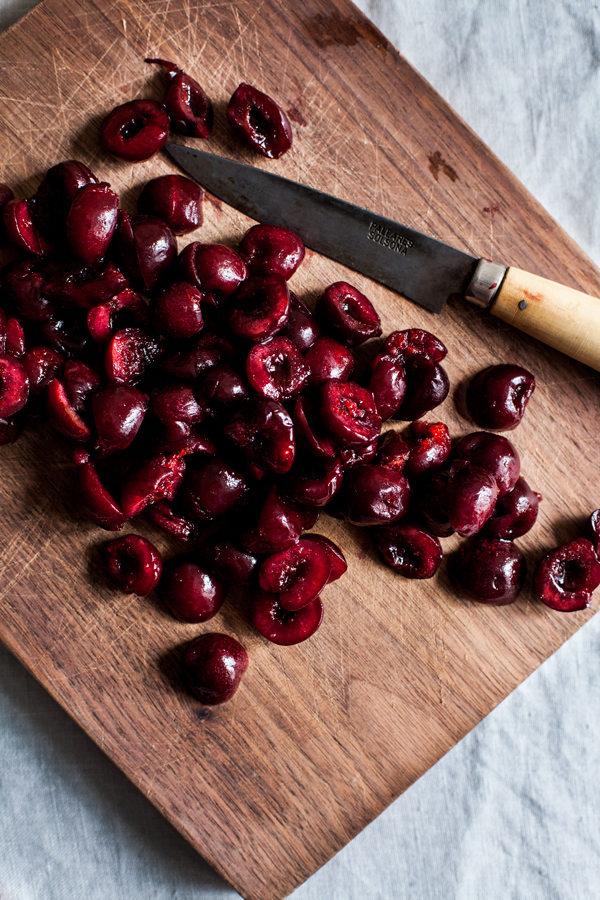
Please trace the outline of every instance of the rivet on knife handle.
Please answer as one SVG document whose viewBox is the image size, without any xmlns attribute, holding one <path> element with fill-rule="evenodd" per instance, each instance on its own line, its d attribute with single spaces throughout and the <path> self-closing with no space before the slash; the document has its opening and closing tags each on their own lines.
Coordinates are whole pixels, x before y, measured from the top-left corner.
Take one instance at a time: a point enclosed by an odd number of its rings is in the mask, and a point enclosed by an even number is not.
<svg viewBox="0 0 600 900">
<path fill-rule="evenodd" d="M 487 307 L 493 315 L 544 343 L 595 369 L 600 371 L 600 300 L 578 291 L 513 267 L 505 268 L 482 259 L 466 292 L 467 299 L 481 306 Z"/>
</svg>

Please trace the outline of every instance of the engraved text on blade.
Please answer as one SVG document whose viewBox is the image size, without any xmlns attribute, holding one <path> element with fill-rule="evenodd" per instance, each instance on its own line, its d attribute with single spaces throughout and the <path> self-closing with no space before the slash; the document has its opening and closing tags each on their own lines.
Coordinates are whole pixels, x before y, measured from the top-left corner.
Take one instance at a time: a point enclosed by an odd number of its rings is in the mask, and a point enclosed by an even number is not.
<svg viewBox="0 0 600 900">
<path fill-rule="evenodd" d="M 388 228 L 383 224 L 372 221 L 369 226 L 368 238 L 385 247 L 401 254 L 406 255 L 408 249 L 412 248 L 413 242 L 400 234 Z"/>
</svg>

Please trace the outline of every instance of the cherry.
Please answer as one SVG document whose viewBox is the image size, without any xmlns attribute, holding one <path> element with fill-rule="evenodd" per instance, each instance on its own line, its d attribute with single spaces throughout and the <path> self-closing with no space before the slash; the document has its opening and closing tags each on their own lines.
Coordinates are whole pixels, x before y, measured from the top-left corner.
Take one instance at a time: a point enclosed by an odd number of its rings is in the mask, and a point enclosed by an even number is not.
<svg viewBox="0 0 600 900">
<path fill-rule="evenodd" d="M 246 482 L 240 471 L 220 458 L 211 458 L 191 465 L 187 470 L 183 484 L 179 492 L 178 499 L 185 515 L 192 519 L 208 521 L 223 515 L 235 506 L 246 492 Z"/>
<path fill-rule="evenodd" d="M 381 418 L 378 414 L 373 396 L 368 390 L 352 382 L 329 381 L 321 389 L 321 419 L 326 431 L 335 443 L 342 447 L 351 447 L 370 443 L 378 436 L 381 428 Z"/>
<path fill-rule="evenodd" d="M 377 445 L 377 462 L 382 465 L 393 469 L 399 473 L 403 473 L 411 454 L 414 449 L 414 443 L 404 438 L 399 432 L 390 430 L 381 436 Z"/>
<path fill-rule="evenodd" d="M 2 287 L 4 295 L 10 306 L 19 317 L 29 322 L 40 322 L 49 319 L 55 310 L 55 304 L 44 292 L 44 280 L 39 268 L 39 262 L 29 259 L 16 262 L 4 268 L 2 272 Z"/>
<path fill-rule="evenodd" d="M 26 421 L 23 413 L 18 413 L 11 417 L 0 418 L 0 446 L 10 443 L 14 443 L 20 436 L 24 429 Z"/>
<path fill-rule="evenodd" d="M 447 348 L 436 336 L 422 329 L 406 329 L 408 330 L 394 332 L 389 335 L 383 346 L 383 354 L 391 356 L 402 364 L 412 357 L 419 356 L 437 363 L 443 360 L 447 354 Z"/>
<path fill-rule="evenodd" d="M 420 418 L 426 413 L 441 404 L 445 399 L 449 390 L 449 380 L 446 372 L 441 365 L 425 356 L 415 354 L 407 357 L 404 363 L 404 368 L 406 380 L 406 390 L 404 399 L 394 417 L 406 421 L 412 421 Z"/>
<path fill-rule="evenodd" d="M 317 597 L 328 582 L 331 566 L 328 552 L 316 542 L 300 540 L 293 546 L 271 555 L 262 563 L 259 572 L 259 583 L 262 590 L 277 594 L 279 603 L 288 611 L 295 611 L 309 604 Z"/>
<path fill-rule="evenodd" d="M 172 283 L 159 293 L 153 297 L 150 306 L 150 316 L 153 327 L 160 333 L 174 339 L 184 339 L 192 337 L 200 332 L 203 326 L 203 319 L 201 307 L 202 295 L 194 286 L 184 281 L 179 281 Z"/>
<path fill-rule="evenodd" d="M 225 634 L 211 633 L 201 635 L 189 644 L 185 652 L 183 662 L 185 678 L 190 689 L 204 705 L 216 705 L 230 700 L 238 689 L 241 679 L 249 664 L 248 654 L 242 645 L 235 639 Z"/>
<path fill-rule="evenodd" d="M 408 481 L 403 475 L 388 467 L 374 464 L 356 466 L 345 474 L 343 486 L 343 507 L 346 517 L 352 524 L 364 526 L 373 525 L 383 525 L 396 521 L 406 514 L 410 499 L 410 487 Z"/>
<path fill-rule="evenodd" d="M 105 371 L 109 381 L 127 383 L 133 381 L 143 374 L 150 365 L 158 359 L 161 350 L 160 343 L 148 332 L 139 328 L 125 328 L 116 332 L 107 345 L 104 363 Z"/>
<path fill-rule="evenodd" d="M 41 394 L 53 379 L 60 376 L 64 363 L 62 356 L 55 351 L 45 346 L 36 346 L 27 350 L 20 361 L 27 373 L 29 381 L 29 396 Z"/>
<path fill-rule="evenodd" d="M 117 225 L 111 247 L 111 253 L 118 265 L 136 287 L 147 290 L 154 288 L 165 275 L 176 257 L 177 251 L 176 239 L 168 224 L 156 216 L 140 215 L 130 217 L 126 211 L 121 209 L 118 214 Z"/>
<path fill-rule="evenodd" d="M 484 432 L 478 432 L 464 436 L 458 443 L 454 449 L 453 455 L 454 459 L 465 459 L 487 470 L 495 478 L 498 488 L 499 497 L 513 490 L 520 473 L 520 460 L 517 450 L 509 440 L 501 436 Z"/>
<path fill-rule="evenodd" d="M 177 556 L 165 564 L 162 576 L 158 584 L 157 593 L 174 617 L 181 621 L 192 623 L 204 622 L 214 617 L 221 607 L 226 597 L 227 589 L 224 583 L 197 562 L 192 556 Z"/>
<path fill-rule="evenodd" d="M 124 449 L 130 445 L 138 432 L 144 418 L 148 404 L 148 396 L 135 386 L 126 384 L 111 384 L 100 389 L 93 396 L 91 402 L 95 426 L 99 444 L 105 449 L 111 451 Z"/>
<path fill-rule="evenodd" d="M 306 541 L 313 541 L 319 544 L 329 554 L 330 567 L 330 571 L 327 583 L 330 583 L 340 578 L 347 570 L 347 563 L 344 555 L 341 549 L 331 540 L 321 535 L 312 533 L 302 539 Z"/>
<path fill-rule="evenodd" d="M 248 276 L 248 268 L 243 259 L 233 250 L 223 244 L 206 244 L 198 242 L 190 242 L 182 251 L 178 260 L 179 275 L 184 280 L 194 285 L 205 294 L 213 296 L 217 304 L 225 298 L 231 295 Z"/>
<path fill-rule="evenodd" d="M 222 363 L 215 365 L 208 369 L 202 380 L 202 391 L 210 403 L 218 406 L 227 407 L 248 397 L 249 391 L 247 383 L 231 365 Z"/>
<path fill-rule="evenodd" d="M 2 208 L 2 219 L 6 236 L 11 243 L 30 254 L 39 257 L 49 256 L 52 252 L 53 248 L 33 219 L 33 202 L 23 199 L 18 200 L 14 199 L 7 202 Z"/>
<path fill-rule="evenodd" d="M 271 642 L 279 645 L 288 646 L 300 643 L 311 637 L 318 630 L 323 618 L 323 604 L 318 597 L 297 611 L 288 611 L 279 602 L 276 595 L 266 592 L 260 592 L 255 598 L 252 610 L 251 621 L 257 632 Z"/>
<path fill-rule="evenodd" d="M 377 437 L 369 443 L 350 447 L 338 447 L 338 454 L 345 472 L 355 467 L 373 462 L 377 453 L 378 443 Z"/>
<path fill-rule="evenodd" d="M 323 457 L 332 457 L 336 455 L 336 450 L 331 440 L 322 433 L 317 406 L 313 399 L 306 394 L 300 394 L 295 401 L 292 416 L 298 448 L 312 456 Z"/>
<path fill-rule="evenodd" d="M 500 540 L 478 539 L 460 549 L 450 558 L 449 573 L 456 590 L 469 599 L 494 605 L 506 605 L 515 601 L 522 588 L 526 572 L 526 564 L 523 554 L 514 543 Z"/>
<path fill-rule="evenodd" d="M 289 471 L 293 463 L 295 455 L 295 443 L 293 422 L 287 411 L 278 401 L 260 397 L 255 397 L 243 401 L 224 429 L 224 434 L 242 453 L 252 463 L 260 468 L 279 474 L 283 474 Z"/>
<path fill-rule="evenodd" d="M 251 583 L 258 571 L 258 560 L 257 556 L 241 548 L 235 542 L 223 537 L 215 539 L 202 547 L 200 551 L 204 564 L 220 578 L 230 583 L 240 585 L 247 585 Z"/>
<path fill-rule="evenodd" d="M 533 588 L 536 595 L 541 601 L 554 610 L 565 612 L 579 611 L 588 607 L 593 592 L 600 583 L 600 562 L 595 552 L 594 545 L 586 539 L 579 538 L 548 552 L 540 562 L 534 575 Z"/>
<path fill-rule="evenodd" d="M 178 489 L 183 479 L 185 471 L 185 459 L 177 454 L 170 456 L 160 454 L 133 467 L 126 475 L 121 492 L 121 503 L 123 511 L 127 518 L 138 514 L 149 505 L 159 500 L 173 500 Z"/>
<path fill-rule="evenodd" d="M 321 333 L 318 323 L 309 308 L 294 292 L 290 291 L 290 307 L 287 321 L 280 330 L 279 334 L 290 339 L 303 354 L 311 348 L 319 337 Z"/>
<path fill-rule="evenodd" d="M 247 83 L 241 83 L 230 99 L 227 108 L 227 116 L 231 127 L 235 134 L 247 147 L 268 158 L 277 159 L 290 149 L 293 140 L 291 125 L 284 111 L 267 95 Z"/>
<path fill-rule="evenodd" d="M 345 282 L 336 282 L 328 287 L 317 301 L 316 310 L 316 316 L 326 331 L 349 347 L 355 347 L 372 337 L 380 336 L 382 332 L 380 319 L 369 299 L 356 288 Z"/>
<path fill-rule="evenodd" d="M 138 213 L 160 218 L 165 221 L 175 235 L 185 235 L 200 227 L 203 221 L 202 203 L 205 194 L 199 185 L 182 175 L 176 174 L 168 174 L 153 179 L 144 186 L 138 200 Z"/>
<path fill-rule="evenodd" d="M 169 137 L 169 118 L 165 109 L 154 100 L 137 99 L 115 107 L 102 121 L 98 136 L 99 144 L 104 151 L 128 162 L 140 162 L 151 158 L 163 147 Z"/>
<path fill-rule="evenodd" d="M 281 275 L 251 276 L 237 288 L 230 301 L 228 316 L 228 323 L 233 335 L 256 342 L 263 342 L 274 336 L 287 321 L 290 305 L 289 293 L 285 279 Z"/>
<path fill-rule="evenodd" d="M 71 265 L 63 266 L 46 280 L 43 290 L 47 298 L 66 307 L 88 309 L 111 300 L 115 295 L 128 288 L 128 280 L 113 263 L 109 262 L 101 266 L 85 267 L 78 265 Z"/>
<path fill-rule="evenodd" d="M 249 352 L 246 362 L 246 372 L 250 385 L 262 396 L 281 401 L 289 400 L 301 392 L 309 383 L 310 368 L 298 349 L 288 338 L 277 336 L 261 344 L 255 344 Z"/>
<path fill-rule="evenodd" d="M 378 355 L 374 361 L 372 374 L 368 386 L 374 397 L 378 412 L 384 422 L 398 412 L 406 393 L 406 380 L 404 367 L 390 356 Z"/>
<path fill-rule="evenodd" d="M 525 534 L 532 528 L 537 518 L 539 502 L 542 498 L 539 493 L 532 491 L 524 479 L 519 477 L 513 489 L 509 492 L 499 497 L 495 505 L 492 515 L 483 526 L 480 532 L 482 536 L 507 540 L 512 540 Z"/>
<path fill-rule="evenodd" d="M 108 182 L 88 184 L 79 189 L 72 202 L 66 220 L 66 237 L 70 252 L 88 266 L 99 263 L 106 254 L 116 228 L 119 203 L 119 196 L 111 190 Z"/>
<path fill-rule="evenodd" d="M 149 540 L 135 534 L 131 534 L 109 542 L 104 548 L 104 568 L 109 578 L 125 593 L 133 593 L 139 596 L 147 596 L 157 585 L 162 573 L 162 558 L 159 552 Z"/>
<path fill-rule="evenodd" d="M 306 353 L 306 361 L 310 368 L 310 376 L 309 383 L 311 387 L 322 387 L 326 382 L 336 380 L 347 382 L 355 369 L 355 362 L 351 351 L 338 341 L 326 336 L 319 336 Z"/>
<path fill-rule="evenodd" d="M 263 554 L 270 554 L 287 548 L 295 544 L 300 538 L 303 530 L 313 523 L 307 523 L 306 516 L 306 508 L 282 496 L 275 485 L 272 485 L 264 501 L 258 514 L 256 524 L 241 535 L 240 540 L 243 547 L 252 553 Z"/>
<path fill-rule="evenodd" d="M 64 228 L 68 212 L 72 203 L 80 189 L 89 184 L 98 184 L 98 179 L 89 167 L 77 160 L 68 160 L 59 163 L 48 170 L 33 199 L 37 216 L 43 220 L 45 228 Z"/>
<path fill-rule="evenodd" d="M 156 525 L 167 533 L 181 540 L 186 541 L 194 540 L 198 538 L 198 528 L 197 524 L 192 522 L 188 519 L 174 511 L 171 505 L 165 500 L 159 500 L 148 507 L 148 512 L 149 516 Z"/>
<path fill-rule="evenodd" d="M 110 300 L 93 307 L 88 311 L 86 319 L 88 331 L 95 342 L 99 344 L 106 344 L 117 331 L 124 327 L 147 326 L 148 322 L 148 310 L 147 305 L 140 294 L 128 288 L 112 296 Z"/>
<path fill-rule="evenodd" d="M 249 229 L 241 240 L 239 247 L 240 254 L 247 264 L 252 275 L 266 275 L 277 274 L 288 280 L 299 267 L 305 256 L 304 244 L 295 233 L 284 227 L 265 224 L 258 224 Z"/>
<path fill-rule="evenodd" d="M 46 393 L 46 412 L 49 423 L 60 433 L 69 438 L 76 441 L 87 441 L 91 436 L 91 430 L 84 418 L 78 413 L 68 395 L 65 382 L 55 378 L 48 386 Z"/>
<path fill-rule="evenodd" d="M 190 435 L 192 431 L 192 426 L 200 422 L 204 417 L 203 410 L 197 401 L 191 386 L 182 382 L 171 382 L 157 386 L 150 394 L 150 411 L 158 418 L 164 429 L 165 440 L 170 443 L 180 441 Z"/>
<path fill-rule="evenodd" d="M 493 513 L 498 494 L 497 482 L 488 471 L 465 460 L 456 460 L 447 472 L 435 472 L 430 478 L 420 501 L 420 507 L 429 528 L 435 535 L 442 537 L 449 536 L 454 530 L 463 536 L 471 536 L 477 533 Z"/>
<path fill-rule="evenodd" d="M 376 544 L 386 564 L 405 577 L 415 579 L 425 579 L 433 577 L 440 565 L 442 558 L 442 548 L 438 539 L 422 528 L 408 522 L 400 522 L 375 529 L 374 535 Z"/>
<path fill-rule="evenodd" d="M 145 59 L 146 62 L 159 64 L 166 69 L 169 81 L 164 103 L 170 121 L 171 129 L 178 134 L 199 138 L 207 138 L 211 135 L 214 117 L 212 103 L 198 82 L 173 63 L 159 59 Z"/>
<path fill-rule="evenodd" d="M 75 505 L 79 512 L 95 524 L 110 531 L 119 531 L 123 526 L 127 518 L 119 505 L 102 482 L 94 464 L 85 459 L 78 467 L 74 485 L 73 496 Z"/>
<path fill-rule="evenodd" d="M 471 380 L 466 393 L 466 402 L 469 415 L 479 427 L 493 431 L 503 431 L 515 429 L 523 417 L 527 405 L 535 388 L 535 377 L 529 372 L 520 366 L 509 364 L 489 366 Z"/>
<path fill-rule="evenodd" d="M 313 458 L 308 462 L 292 468 L 291 472 L 282 479 L 281 489 L 284 494 L 297 502 L 310 506 L 322 507 L 326 506 L 341 488 L 344 472 L 340 459 L 336 458 Z"/>
<path fill-rule="evenodd" d="M 416 479 L 429 472 L 441 466 L 449 456 L 451 451 L 451 440 L 447 426 L 441 422 L 427 423 L 420 419 L 411 423 L 411 429 L 413 433 L 412 446 L 406 465 L 404 473 L 409 479 Z"/>
<path fill-rule="evenodd" d="M 0 417 L 5 418 L 10 417 L 23 408 L 27 401 L 29 393 L 29 379 L 25 366 L 11 355 L 0 355 Z"/>
</svg>

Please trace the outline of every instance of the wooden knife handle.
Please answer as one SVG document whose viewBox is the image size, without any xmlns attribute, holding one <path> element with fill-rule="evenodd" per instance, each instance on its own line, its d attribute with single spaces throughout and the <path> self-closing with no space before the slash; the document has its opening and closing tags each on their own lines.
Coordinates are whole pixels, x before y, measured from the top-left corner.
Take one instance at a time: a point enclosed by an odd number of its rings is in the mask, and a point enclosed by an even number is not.
<svg viewBox="0 0 600 900">
<path fill-rule="evenodd" d="M 578 291 L 510 266 L 490 308 L 492 314 L 511 325 L 595 369 L 600 371 L 600 300 Z"/>
</svg>

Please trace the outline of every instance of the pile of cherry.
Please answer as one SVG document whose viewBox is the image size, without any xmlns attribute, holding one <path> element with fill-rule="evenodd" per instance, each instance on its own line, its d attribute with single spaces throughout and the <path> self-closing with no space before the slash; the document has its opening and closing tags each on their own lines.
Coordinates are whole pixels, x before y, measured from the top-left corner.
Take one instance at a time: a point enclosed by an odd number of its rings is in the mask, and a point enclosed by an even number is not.
<svg viewBox="0 0 600 900">
<path fill-rule="evenodd" d="M 442 363 L 447 351 L 440 340 L 421 328 L 396 331 L 380 342 L 363 372 L 353 350 L 382 334 L 380 319 L 368 297 L 342 281 L 325 288 L 313 312 L 287 285 L 304 258 L 303 242 L 287 229 L 265 225 L 252 226 L 236 248 L 193 241 L 177 252 L 176 235 L 188 234 L 201 224 L 203 191 L 181 175 L 165 175 L 145 185 L 134 217 L 121 208 L 119 196 L 80 161 L 65 161 L 49 169 L 33 198 L 15 200 L 9 187 L 0 184 L 0 206 L 5 239 L 21 252 L 0 274 L 0 443 L 15 442 L 28 422 L 44 420 L 70 441 L 76 468 L 74 498 L 78 510 L 96 525 L 115 532 L 142 512 L 166 532 L 195 548 L 165 562 L 150 541 L 133 533 L 110 541 L 103 550 L 106 575 L 124 591 L 144 596 L 154 589 L 176 619 L 197 624 L 212 619 L 224 602 L 228 583 L 254 588 L 251 620 L 258 633 L 278 645 L 298 644 L 316 632 L 323 618 L 322 590 L 348 568 L 342 550 L 324 536 L 308 533 L 323 510 L 371 533 L 385 563 L 407 578 L 431 578 L 441 565 L 441 540 L 453 533 L 474 539 L 451 556 L 449 572 L 459 594 L 497 606 L 515 601 L 525 578 L 525 558 L 513 541 L 533 527 L 541 497 L 521 478 L 518 452 L 499 432 L 517 427 L 536 384 L 532 375 L 517 365 L 490 366 L 472 380 L 465 395 L 468 414 L 482 430 L 463 437 L 453 448 L 446 425 L 422 419 L 446 398 L 450 384 Z M 548 553 L 535 573 L 534 590 L 547 605 L 564 612 L 586 607 L 600 579 L 600 511 L 594 511 L 587 536 Z M 208 633 L 191 642 L 184 655 L 189 686 L 204 703 L 221 703 L 233 695 L 248 664 L 247 652 L 232 636 Z M 112 112 L 103 124 L 104 146 L 123 137 L 133 157 L 140 158 L 140 143 L 156 146 L 155 122 L 142 116 L 138 107 Z M 253 87 L 243 84 L 235 94 L 256 134 L 277 116 Z M 410 424 L 410 432 L 381 429 L 390 418 Z M 209 122 L 212 114 L 200 96 L 193 114 Z M 173 67 L 171 85 L 184 73 Z M 263 141 L 263 155 L 276 155 Z"/>
</svg>

